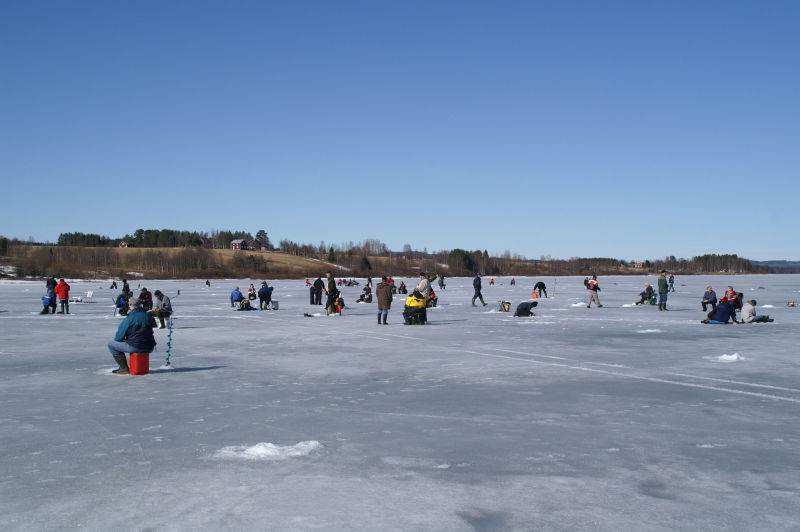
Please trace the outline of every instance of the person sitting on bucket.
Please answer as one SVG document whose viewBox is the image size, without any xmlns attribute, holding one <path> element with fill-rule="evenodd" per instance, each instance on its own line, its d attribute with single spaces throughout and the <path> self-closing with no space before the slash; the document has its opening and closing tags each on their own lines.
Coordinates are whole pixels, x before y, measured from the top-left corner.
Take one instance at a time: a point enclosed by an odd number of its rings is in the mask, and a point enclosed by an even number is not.
<svg viewBox="0 0 800 532">
<path fill-rule="evenodd" d="M 130 310 L 129 314 L 120 324 L 114 339 L 108 343 L 108 348 L 119 368 L 111 372 L 117 374 L 128 374 L 129 370 L 125 353 L 151 353 L 155 347 L 156 343 L 153 333 L 154 322 L 152 317 L 144 311 L 142 303 L 135 299 L 131 299 L 129 304 Z"/>
<path fill-rule="evenodd" d="M 231 303 L 231 307 L 235 307 L 237 303 L 241 302 L 244 298 L 241 292 L 240 291 L 238 286 L 235 286 L 234 290 L 231 292 L 230 297 Z"/>
<path fill-rule="evenodd" d="M 172 308 L 170 299 L 159 290 L 155 290 L 153 294 L 157 297 L 154 302 L 155 308 L 147 313 L 156 318 L 158 318 L 160 322 L 160 328 L 162 329 L 166 327 L 165 318 L 170 317 L 172 313 Z"/>
<path fill-rule="evenodd" d="M 651 285 L 647 283 L 644 290 L 638 294 L 641 296 L 639 301 L 634 304 L 639 305 L 647 303 L 650 299 L 653 294 L 653 289 Z"/>
</svg>

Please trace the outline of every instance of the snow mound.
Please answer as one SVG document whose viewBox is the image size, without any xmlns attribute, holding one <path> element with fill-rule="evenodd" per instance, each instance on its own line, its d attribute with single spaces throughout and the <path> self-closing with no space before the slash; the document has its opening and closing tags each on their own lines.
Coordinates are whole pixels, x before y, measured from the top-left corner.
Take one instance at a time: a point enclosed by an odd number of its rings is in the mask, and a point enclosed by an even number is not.
<svg viewBox="0 0 800 532">
<path fill-rule="evenodd" d="M 636 305 L 634 304 L 624 304 L 623 303 L 622 308 L 626 308 L 633 307 Z"/>
<path fill-rule="evenodd" d="M 581 302 L 579 302 L 571 304 L 572 307 L 576 307 L 585 306 L 585 303 Z"/>
<path fill-rule="evenodd" d="M 723 362 L 733 362 L 746 360 L 742 356 L 737 353 L 730 354 L 732 355 L 724 354 L 714 359 Z"/>
<path fill-rule="evenodd" d="M 766 304 L 764 305 L 762 305 L 761 308 L 775 308 L 774 305 Z"/>
<path fill-rule="evenodd" d="M 642 334 L 651 333 L 659 333 L 663 332 L 662 330 L 658 329 L 645 329 L 643 330 L 639 330 L 635 332 Z"/>
<path fill-rule="evenodd" d="M 306 456 L 323 446 L 317 441 L 302 441 L 294 445 L 283 446 L 262 442 L 250 447 L 242 446 L 233 446 L 225 447 L 216 452 L 214 456 L 217 458 L 229 458 L 238 459 L 280 461 L 290 458 Z"/>
</svg>

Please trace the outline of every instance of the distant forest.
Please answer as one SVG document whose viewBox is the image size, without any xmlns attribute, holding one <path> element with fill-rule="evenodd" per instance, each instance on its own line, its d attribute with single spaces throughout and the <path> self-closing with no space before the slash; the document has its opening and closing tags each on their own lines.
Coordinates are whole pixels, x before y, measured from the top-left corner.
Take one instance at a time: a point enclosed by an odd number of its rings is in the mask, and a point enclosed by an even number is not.
<svg viewBox="0 0 800 532">
<path fill-rule="evenodd" d="M 96 234 L 62 233 L 55 245 L 0 238 L 0 255 L 3 264 L 15 266 L 17 277 L 32 277 L 53 274 L 84 276 L 100 272 L 140 271 L 153 276 L 185 277 L 243 277 L 268 275 L 287 278 L 310 275 L 308 261 L 297 261 L 296 265 L 276 264 L 275 253 L 321 261 L 319 268 L 333 266 L 340 268 L 339 275 L 364 276 L 387 272 L 397 275 L 414 275 L 421 270 L 453 276 L 473 275 L 479 272 L 486 275 L 577 275 L 644 274 L 667 270 L 676 274 L 727 273 L 797 273 L 800 269 L 793 267 L 779 268 L 754 262 L 733 254 L 708 254 L 687 259 L 673 256 L 653 260 L 629 261 L 613 258 L 583 258 L 555 259 L 548 257 L 532 259 L 506 252 L 501 256 L 490 255 L 487 251 L 456 249 L 431 252 L 415 250 L 407 243 L 401 251 L 392 251 L 383 243 L 375 239 L 341 244 L 303 244 L 283 239 L 275 247 L 264 229 L 254 235 L 245 231 L 213 230 L 209 232 L 182 231 L 166 229 L 138 229 L 120 239 Z M 234 240 L 244 240 L 249 250 L 232 252 L 231 260 L 222 260 L 210 250 L 229 250 Z M 130 249 L 123 258 L 115 249 L 123 243 Z"/>
</svg>

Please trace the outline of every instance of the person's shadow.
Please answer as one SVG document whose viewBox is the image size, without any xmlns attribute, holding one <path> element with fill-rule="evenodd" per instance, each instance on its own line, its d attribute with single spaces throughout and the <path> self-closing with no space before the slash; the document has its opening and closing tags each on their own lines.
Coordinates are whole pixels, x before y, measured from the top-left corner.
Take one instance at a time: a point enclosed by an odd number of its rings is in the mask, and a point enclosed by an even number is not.
<svg viewBox="0 0 800 532">
<path fill-rule="evenodd" d="M 227 367 L 226 365 L 216 365 L 218 366 L 200 367 L 175 367 L 170 369 L 164 368 L 155 369 L 148 372 L 152 374 L 155 373 L 170 373 L 191 372 L 200 371 L 215 370 Z"/>
</svg>

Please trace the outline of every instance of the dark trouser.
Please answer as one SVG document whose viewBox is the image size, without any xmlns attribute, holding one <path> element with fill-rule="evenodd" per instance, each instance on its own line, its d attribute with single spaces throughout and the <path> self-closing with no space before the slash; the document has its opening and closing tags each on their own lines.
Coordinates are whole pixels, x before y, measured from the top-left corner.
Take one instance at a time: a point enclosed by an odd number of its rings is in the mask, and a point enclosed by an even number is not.
<svg viewBox="0 0 800 532">
<path fill-rule="evenodd" d="M 266 309 L 269 304 L 270 300 L 265 296 L 261 295 L 259 295 L 259 309 L 263 310 Z"/>
<path fill-rule="evenodd" d="M 61 309 L 60 313 L 69 313 L 69 310 L 68 299 L 62 299 L 58 302 L 60 302 Z"/>
<path fill-rule="evenodd" d="M 321 299 L 322 297 L 322 290 L 315 290 L 314 295 L 314 300 L 312 304 L 317 305 L 321 305 L 322 303 Z"/>
<path fill-rule="evenodd" d="M 709 301 L 702 301 L 701 303 L 703 312 L 704 311 L 706 311 L 709 304 L 712 306 L 713 311 L 716 307 L 716 300 L 711 300 Z"/>
<path fill-rule="evenodd" d="M 166 326 L 165 318 L 170 317 L 171 313 L 162 309 L 149 310 L 148 313 L 155 318 L 159 318 L 161 328 L 165 328 Z"/>
<path fill-rule="evenodd" d="M 545 298 L 549 297 L 547 295 L 546 289 L 540 289 L 542 288 L 538 289 L 538 294 L 540 298 L 542 297 L 542 293 L 544 293 L 544 296 Z"/>
<path fill-rule="evenodd" d="M 310 294 L 310 304 L 313 305 L 315 304 L 315 298 L 316 292 L 313 286 L 309 288 Z"/>
<path fill-rule="evenodd" d="M 641 299 L 636 304 L 638 305 L 645 304 L 649 298 L 647 296 L 645 292 L 641 292 L 640 295 Z"/>
<path fill-rule="evenodd" d="M 335 298 L 333 294 L 328 294 L 325 305 L 326 310 L 330 313 L 334 313 L 336 311 L 335 308 Z"/>
<path fill-rule="evenodd" d="M 485 305 L 486 305 L 484 301 L 480 290 L 476 290 L 473 296 L 472 300 L 472 304 L 474 305 L 476 299 L 480 299 L 481 303 Z"/>
</svg>

